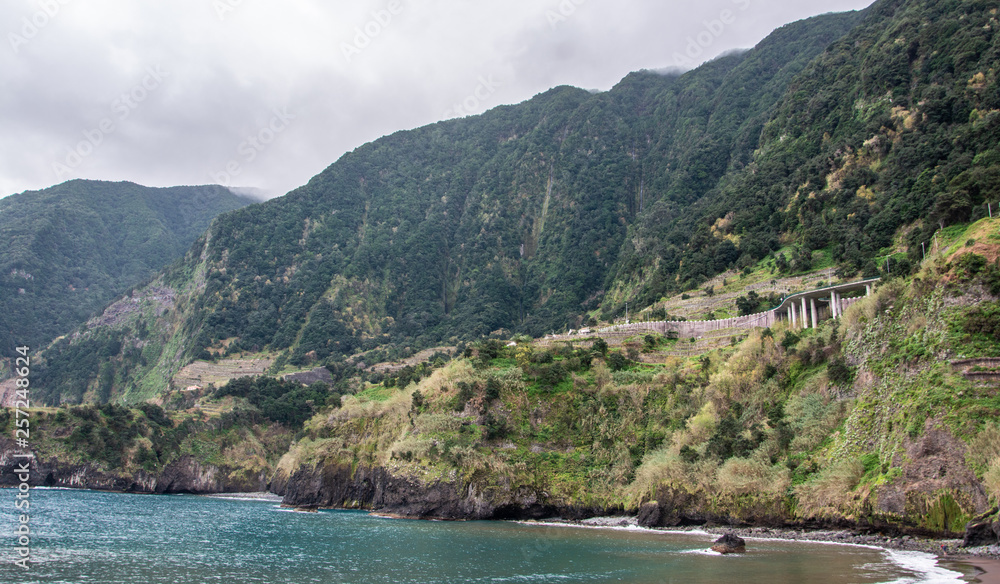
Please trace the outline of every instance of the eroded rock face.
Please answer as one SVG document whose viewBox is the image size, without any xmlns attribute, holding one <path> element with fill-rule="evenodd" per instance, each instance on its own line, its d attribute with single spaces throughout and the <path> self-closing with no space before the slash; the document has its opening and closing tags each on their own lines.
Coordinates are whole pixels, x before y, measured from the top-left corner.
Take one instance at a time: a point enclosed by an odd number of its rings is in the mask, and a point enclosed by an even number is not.
<svg viewBox="0 0 1000 584">
<path fill-rule="evenodd" d="M 924 432 L 919 438 L 904 441 L 905 456 L 900 455 L 894 463 L 902 469 L 902 477 L 877 489 L 875 510 L 886 518 L 890 518 L 919 533 L 955 536 L 960 534 L 962 517 L 978 516 L 989 508 L 987 493 L 966 462 L 966 444 L 946 430 L 938 427 L 938 421 L 931 419 L 926 422 Z"/>
<path fill-rule="evenodd" d="M 487 491 L 478 490 L 473 484 L 463 487 L 456 482 L 440 481 L 429 483 L 395 475 L 381 467 L 359 466 L 352 469 L 349 464 L 327 464 L 319 467 L 302 467 L 288 475 L 279 472 L 272 478 L 271 491 L 282 496 L 284 505 L 295 507 L 318 508 L 346 508 L 367 509 L 389 514 L 419 518 L 458 519 L 538 519 L 556 517 L 571 519 L 583 519 L 605 514 L 620 513 L 623 509 L 587 508 L 564 505 L 549 501 L 545 494 L 527 486 L 507 485 L 494 486 Z"/>
<path fill-rule="evenodd" d="M 661 512 L 659 504 L 656 500 L 644 503 L 640 508 L 637 517 L 637 521 L 640 526 L 649 528 L 652 527 L 656 527 L 660 525 Z"/>
<path fill-rule="evenodd" d="M 716 540 L 711 548 L 715 552 L 723 554 L 738 553 L 745 553 L 746 551 L 745 540 L 733 534 L 726 534 Z"/>
<path fill-rule="evenodd" d="M 69 464 L 53 460 L 33 459 L 30 464 L 30 485 L 98 490 L 134 493 L 181 493 L 204 494 L 235 492 L 266 492 L 268 485 L 266 473 L 248 479 L 239 473 L 209 465 L 202 465 L 191 457 L 185 456 L 168 465 L 160 473 L 150 473 L 139 471 L 135 473 L 109 472 L 90 464 Z M 0 486 L 14 486 L 17 480 L 13 470 L 24 460 L 13 458 L 16 451 L 12 442 L 0 439 Z"/>
<path fill-rule="evenodd" d="M 998 508 L 994 507 L 988 511 L 974 518 L 966 525 L 962 547 L 975 547 L 987 545 L 994 545 L 998 544 L 998 533 L 1000 533 L 1000 520 L 998 520 Z"/>
</svg>

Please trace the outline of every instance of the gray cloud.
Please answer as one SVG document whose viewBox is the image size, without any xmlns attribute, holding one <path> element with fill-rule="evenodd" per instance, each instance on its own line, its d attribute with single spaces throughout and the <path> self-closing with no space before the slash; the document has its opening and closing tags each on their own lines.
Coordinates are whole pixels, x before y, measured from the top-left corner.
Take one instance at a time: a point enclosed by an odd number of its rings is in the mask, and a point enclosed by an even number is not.
<svg viewBox="0 0 1000 584">
<path fill-rule="evenodd" d="M 560 83 L 605 91 L 632 70 L 694 65 L 734 48 L 750 48 L 777 26 L 819 13 L 864 8 L 872 0 L 709 0 L 696 3 L 646 0 L 514 0 L 477 2 L 453 0 L 371 0 L 334 6 L 315 0 L 266 1 L 262 0 L 87 0 L 11 0 L 0 4 L 0 87 L 0 195 L 46 187 L 71 178 L 130 180 L 152 186 L 221 182 L 281 194 L 302 184 L 347 151 L 388 133 L 523 100 Z"/>
</svg>

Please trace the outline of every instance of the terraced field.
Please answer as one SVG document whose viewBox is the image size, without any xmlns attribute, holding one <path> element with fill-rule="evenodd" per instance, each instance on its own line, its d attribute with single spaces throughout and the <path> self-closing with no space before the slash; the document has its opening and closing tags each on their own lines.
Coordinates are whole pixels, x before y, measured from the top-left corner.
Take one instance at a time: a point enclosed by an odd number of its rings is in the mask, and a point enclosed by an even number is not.
<svg viewBox="0 0 1000 584">
<path fill-rule="evenodd" d="M 230 380 L 242 377 L 262 375 L 269 369 L 273 362 L 271 358 L 248 358 L 246 359 L 225 359 L 214 363 L 206 361 L 196 361 L 182 368 L 171 380 L 171 389 L 183 389 L 196 386 L 200 388 L 206 387 L 211 384 L 217 387 L 224 385 Z"/>
</svg>

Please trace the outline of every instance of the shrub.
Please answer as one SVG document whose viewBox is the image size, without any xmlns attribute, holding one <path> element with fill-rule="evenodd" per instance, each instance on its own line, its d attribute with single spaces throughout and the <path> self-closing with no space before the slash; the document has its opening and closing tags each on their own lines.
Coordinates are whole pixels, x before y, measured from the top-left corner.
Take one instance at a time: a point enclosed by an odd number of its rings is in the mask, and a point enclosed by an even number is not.
<svg viewBox="0 0 1000 584">
<path fill-rule="evenodd" d="M 980 255 L 972 253 L 968 253 L 962 255 L 955 263 L 955 267 L 963 279 L 970 279 L 980 273 L 987 266 L 987 262 L 986 258 Z"/>
<path fill-rule="evenodd" d="M 499 381 L 494 377 L 487 378 L 485 395 L 488 400 L 494 400 L 499 398 L 501 390 L 501 385 Z"/>
<path fill-rule="evenodd" d="M 770 466 L 758 460 L 743 458 L 732 458 L 727 461 L 719 468 L 717 476 L 717 487 L 721 493 L 733 495 L 762 494 L 778 495 L 783 494 L 790 484 L 788 469 L 778 466 Z"/>
<path fill-rule="evenodd" d="M 979 334 L 994 338 L 1000 338 L 1000 303 L 985 303 L 969 311 L 963 328 L 967 334 L 974 335 Z"/>
<path fill-rule="evenodd" d="M 682 459 L 668 448 L 662 448 L 646 455 L 643 459 L 642 463 L 636 471 L 635 478 L 629 488 L 635 496 L 640 499 L 644 496 L 652 495 L 661 484 L 668 484 L 674 486 L 686 485 L 688 481 L 688 474 L 686 465 Z"/>
<path fill-rule="evenodd" d="M 613 371 L 620 371 L 629 366 L 629 359 L 619 351 L 615 351 L 610 354 L 607 359 L 609 368 Z"/>
<path fill-rule="evenodd" d="M 853 384 L 855 373 L 847 364 L 843 357 L 839 356 L 830 361 L 827 367 L 829 380 L 836 385 L 847 386 Z"/>
<path fill-rule="evenodd" d="M 167 415 L 164 409 L 158 405 L 150 403 L 143 403 L 137 407 L 150 421 L 160 426 L 167 427 L 173 427 L 173 422 Z"/>
<path fill-rule="evenodd" d="M 860 460 L 852 459 L 837 462 L 823 470 L 816 478 L 795 488 L 794 492 L 798 499 L 797 511 L 800 517 L 807 518 L 825 517 L 840 513 L 849 503 L 853 497 L 852 492 L 864 475 L 865 470 L 864 466 Z"/>
<path fill-rule="evenodd" d="M 989 464 L 986 471 L 983 476 L 983 485 L 986 489 L 990 497 L 995 500 L 1000 499 L 1000 456 L 992 460 Z"/>
<path fill-rule="evenodd" d="M 700 456 L 699 453 L 688 445 L 683 445 L 680 449 L 679 454 L 681 459 L 690 464 L 696 462 Z"/>
<path fill-rule="evenodd" d="M 561 363 L 552 363 L 538 366 L 536 370 L 536 375 L 539 383 L 550 388 L 558 384 L 565 379 L 567 374 L 565 369 Z"/>
<path fill-rule="evenodd" d="M 747 296 L 742 296 L 736 299 L 736 304 L 740 316 L 745 316 L 753 314 L 757 312 L 761 300 L 756 291 L 750 291 Z"/>
<path fill-rule="evenodd" d="M 715 431 L 718 421 L 718 415 L 714 403 L 709 400 L 701 409 L 697 415 L 691 417 L 688 421 L 688 430 L 693 444 L 697 444 L 706 441 Z"/>
<path fill-rule="evenodd" d="M 798 343 L 800 341 L 800 337 L 794 333 L 788 331 L 784 336 L 781 342 L 781 346 L 786 349 L 791 349 L 795 347 Z"/>
<path fill-rule="evenodd" d="M 972 468 L 979 473 L 983 472 L 1000 458 L 1000 426 L 994 423 L 988 423 L 981 428 L 969 445 L 966 455 L 966 458 Z"/>
<path fill-rule="evenodd" d="M 460 412 L 464 410 L 469 399 L 473 397 L 474 393 L 472 384 L 464 381 L 461 381 L 457 383 L 459 390 L 454 398 L 452 406 L 455 411 Z"/>
<path fill-rule="evenodd" d="M 483 424 L 486 430 L 486 438 L 491 439 L 503 438 L 508 435 L 509 429 L 506 423 L 503 419 L 498 419 L 493 416 L 491 412 L 487 412 L 484 418 Z"/>
</svg>

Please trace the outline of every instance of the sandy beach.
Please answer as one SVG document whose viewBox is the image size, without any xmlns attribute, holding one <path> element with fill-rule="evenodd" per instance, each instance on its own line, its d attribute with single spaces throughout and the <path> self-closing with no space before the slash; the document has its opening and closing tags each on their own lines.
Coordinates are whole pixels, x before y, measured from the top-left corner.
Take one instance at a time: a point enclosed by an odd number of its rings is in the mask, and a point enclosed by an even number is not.
<svg viewBox="0 0 1000 584">
<path fill-rule="evenodd" d="M 1000 584 L 1000 559 L 972 556 L 944 556 L 939 559 L 939 565 L 966 574 L 968 581 L 983 584 Z"/>
</svg>

